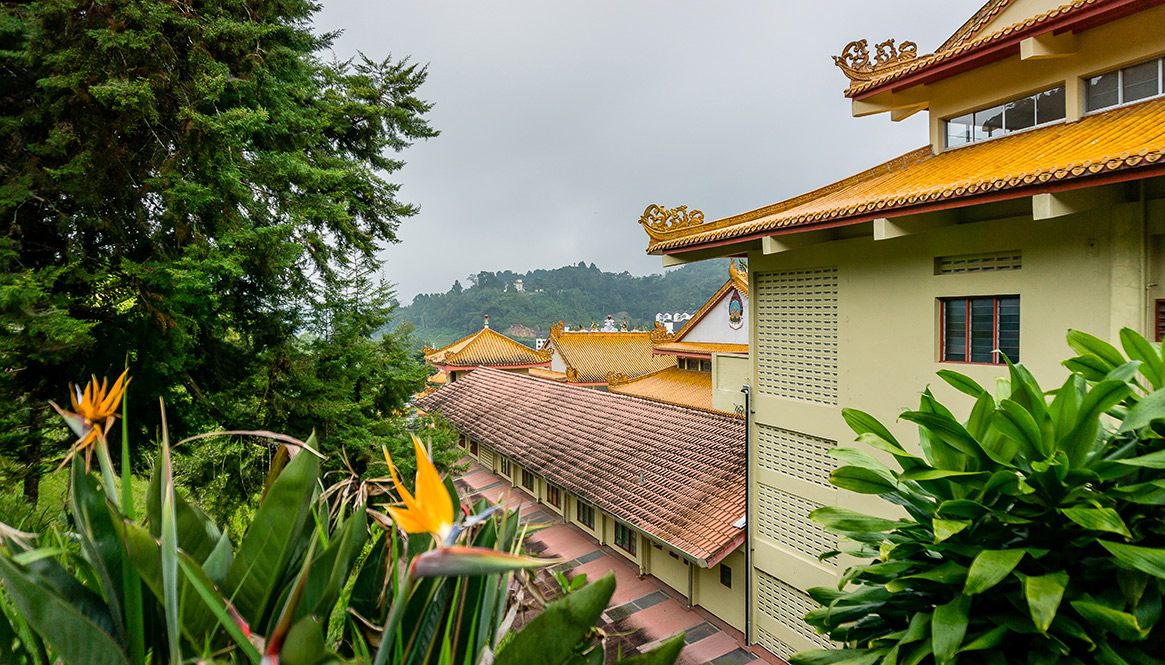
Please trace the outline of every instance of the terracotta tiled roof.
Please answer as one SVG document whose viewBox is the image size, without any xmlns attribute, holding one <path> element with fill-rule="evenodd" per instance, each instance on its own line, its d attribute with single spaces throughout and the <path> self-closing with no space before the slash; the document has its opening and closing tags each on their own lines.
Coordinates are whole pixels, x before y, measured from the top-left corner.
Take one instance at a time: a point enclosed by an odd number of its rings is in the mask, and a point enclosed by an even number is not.
<svg viewBox="0 0 1165 665">
<path fill-rule="evenodd" d="M 548 363 L 551 357 L 545 351 L 536 351 L 526 346 L 488 328 L 483 329 L 450 345 L 426 355 L 426 360 L 429 364 L 455 367 L 500 366 L 517 366 L 540 365 Z"/>
<path fill-rule="evenodd" d="M 1111 0 L 1075 0 L 1017 23 L 1009 25 L 984 35 L 976 36 L 977 31 L 983 27 L 1005 7 L 994 7 L 994 3 L 989 3 L 980 12 L 987 11 L 978 23 L 972 18 L 970 29 L 965 25 L 935 53 L 919 57 L 904 66 L 892 69 L 867 81 L 854 82 L 845 92 L 846 96 L 854 96 L 871 89 L 880 87 L 886 84 L 982 49 L 986 49 L 1009 39 L 1038 34 L 1045 29 L 1044 24 L 1056 20 L 1066 20 L 1074 14 L 1095 8 L 1128 3 Z"/>
<path fill-rule="evenodd" d="M 728 353 L 747 354 L 749 350 L 748 344 L 705 343 L 701 342 L 671 342 L 655 346 L 656 353 L 677 354 L 694 354 L 709 355 L 713 353 Z"/>
<path fill-rule="evenodd" d="M 745 514 L 745 456 L 744 421 L 737 418 L 552 382 L 491 369 L 479 369 L 420 401 L 418 406 L 428 412 L 437 411 L 463 432 L 635 528 L 683 552 L 705 567 L 728 553 L 744 532 L 732 525 Z"/>
<path fill-rule="evenodd" d="M 1077 122 L 1054 124 L 946 151 L 936 156 L 926 146 L 882 165 L 797 198 L 744 214 L 657 236 L 649 245 L 649 251 L 689 248 L 796 226 L 837 225 L 867 221 L 875 217 L 892 217 L 895 209 L 938 203 L 1062 181 L 1081 180 L 1079 187 L 1087 186 L 1087 177 L 1165 164 L 1165 98 L 1160 98 L 1088 116 Z"/>
<path fill-rule="evenodd" d="M 716 411 L 712 404 L 712 376 L 710 372 L 695 371 L 671 367 L 642 377 L 624 382 L 611 382 L 609 392 L 643 398 L 664 403 L 709 411 Z"/>
<path fill-rule="evenodd" d="M 605 383 L 607 372 L 617 372 L 633 378 L 676 364 L 674 358 L 654 355 L 649 332 L 560 332 L 555 328 L 546 344 L 559 354 L 567 368 L 568 381 L 579 383 Z"/>
</svg>

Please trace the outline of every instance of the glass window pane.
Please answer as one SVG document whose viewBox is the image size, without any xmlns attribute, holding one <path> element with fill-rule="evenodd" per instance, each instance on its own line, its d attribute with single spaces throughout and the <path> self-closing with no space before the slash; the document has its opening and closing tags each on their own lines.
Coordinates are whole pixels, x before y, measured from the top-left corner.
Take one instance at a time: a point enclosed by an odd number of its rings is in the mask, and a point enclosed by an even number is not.
<svg viewBox="0 0 1165 665">
<path fill-rule="evenodd" d="M 966 115 L 951 119 L 947 121 L 947 147 L 954 147 L 966 144 L 971 142 L 973 137 L 972 130 L 974 123 L 974 119 L 973 114 L 966 114 Z"/>
<path fill-rule="evenodd" d="M 1065 88 L 1061 86 L 1037 95 L 1036 123 L 1041 124 L 1062 119 L 1065 117 Z"/>
<path fill-rule="evenodd" d="M 1020 305 L 1019 297 L 998 298 L 998 324 L 999 350 L 1005 354 L 1013 363 L 1019 362 Z"/>
<path fill-rule="evenodd" d="M 1001 135 L 1004 133 L 1003 124 L 1003 106 L 1001 105 L 992 108 L 979 111 L 974 114 L 975 118 L 975 123 L 973 140 L 977 141 L 983 139 Z"/>
<path fill-rule="evenodd" d="M 1036 96 L 1034 95 L 1013 101 L 1005 105 L 1004 118 L 1005 124 L 1004 128 L 1006 132 L 1010 132 L 1035 126 Z"/>
<path fill-rule="evenodd" d="M 1129 102 L 1154 96 L 1158 94 L 1158 61 L 1152 61 L 1126 68 L 1122 72 L 1123 102 Z"/>
<path fill-rule="evenodd" d="M 961 362 L 966 361 L 966 300 L 948 300 L 943 303 L 944 311 L 944 347 L 943 360 Z"/>
<path fill-rule="evenodd" d="M 994 316 L 995 298 L 977 298 L 971 300 L 970 311 L 971 320 L 970 325 L 970 362 L 987 363 L 993 362 L 993 351 L 995 347 L 995 321 Z"/>
<path fill-rule="evenodd" d="M 1086 81 L 1086 90 L 1087 108 L 1090 111 L 1115 105 L 1119 102 L 1118 91 L 1118 72 L 1113 72 L 1090 78 Z"/>
</svg>

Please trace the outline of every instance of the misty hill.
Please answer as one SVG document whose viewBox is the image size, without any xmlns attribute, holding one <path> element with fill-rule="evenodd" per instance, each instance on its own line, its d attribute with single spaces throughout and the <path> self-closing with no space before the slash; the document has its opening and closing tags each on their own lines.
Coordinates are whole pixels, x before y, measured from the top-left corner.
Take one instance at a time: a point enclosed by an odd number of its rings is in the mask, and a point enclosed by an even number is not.
<svg viewBox="0 0 1165 665">
<path fill-rule="evenodd" d="M 620 322 L 627 318 L 631 327 L 650 329 L 658 312 L 695 312 L 729 277 L 727 260 L 710 260 L 682 266 L 666 273 L 639 277 L 630 274 L 603 272 L 592 263 L 588 266 L 585 262 L 552 270 L 537 270 L 520 274 L 509 271 L 476 273 L 463 286 L 458 280 L 447 293 L 418 294 L 410 306 L 398 309 L 398 320 L 407 320 L 416 326 L 415 339 L 420 343 L 439 348 L 480 329 L 485 313 L 490 316 L 491 328 L 526 343 L 532 343 L 535 337 L 545 336 L 551 325 L 561 320 L 571 327 L 588 326 L 593 322 L 600 325 L 608 314 Z M 522 280 L 523 292 L 515 288 L 516 280 Z"/>
</svg>

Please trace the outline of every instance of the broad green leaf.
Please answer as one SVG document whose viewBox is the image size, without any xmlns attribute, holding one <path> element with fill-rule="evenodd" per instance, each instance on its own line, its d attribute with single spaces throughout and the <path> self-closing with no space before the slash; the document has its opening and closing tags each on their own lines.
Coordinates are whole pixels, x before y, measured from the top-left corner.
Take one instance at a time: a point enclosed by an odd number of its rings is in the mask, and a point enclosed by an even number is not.
<svg viewBox="0 0 1165 665">
<path fill-rule="evenodd" d="M 1099 429 L 1101 416 L 1131 393 L 1128 384 L 1120 381 L 1106 380 L 1096 384 L 1085 396 L 1078 412 L 1076 424 L 1070 433 L 1058 442 L 1059 449 L 1067 454 L 1072 467 L 1080 466 L 1088 454 L 1092 452 Z"/>
<path fill-rule="evenodd" d="M 1041 632 L 1046 632 L 1056 617 L 1057 611 L 1069 579 L 1068 573 L 1064 571 L 1038 576 L 1028 576 L 1023 578 L 1024 592 L 1032 621 Z"/>
<path fill-rule="evenodd" d="M 200 563 L 204 562 L 217 545 L 222 535 L 217 526 L 196 506 L 186 501 L 182 495 L 175 490 L 174 501 L 178 546 Z M 149 484 L 146 504 L 149 528 L 154 538 L 160 538 L 162 521 L 161 514 L 163 480 L 161 476 L 163 454 L 159 452 Z"/>
<path fill-rule="evenodd" d="M 1159 389 L 1141 398 L 1139 402 L 1131 408 L 1118 431 L 1122 433 L 1137 430 L 1148 425 L 1155 419 L 1165 418 L 1165 389 Z"/>
<path fill-rule="evenodd" d="M 1016 567 L 1025 554 L 1025 550 L 1017 549 L 1009 550 L 982 550 L 972 562 L 963 591 L 964 595 L 971 596 L 986 591 L 1005 579 Z"/>
<path fill-rule="evenodd" d="M 334 536 L 326 549 L 313 561 L 302 600 L 295 616 L 296 621 L 309 614 L 313 614 L 319 617 L 326 618 L 339 598 L 342 589 L 348 578 L 353 566 L 367 539 L 367 526 L 366 509 L 364 505 L 359 505 Z"/>
<path fill-rule="evenodd" d="M 114 635 L 119 641 L 127 640 L 119 590 L 122 583 L 122 551 L 116 537 L 115 518 L 110 512 L 105 492 L 95 478 L 84 471 L 84 464 L 79 454 L 72 458 L 70 491 L 69 499 L 77 534 L 86 557 L 100 581 L 101 590 L 109 606 L 109 614 L 113 621 Z"/>
<path fill-rule="evenodd" d="M 885 426 L 880 423 L 877 419 L 862 411 L 850 408 L 843 408 L 842 415 L 845 421 L 856 434 L 871 433 L 880 438 L 885 442 L 904 452 L 901 446 Z"/>
<path fill-rule="evenodd" d="M 305 616 L 294 624 L 288 632 L 285 640 L 279 652 L 279 664 L 284 665 L 317 665 L 320 661 L 326 650 L 324 626 L 315 616 Z"/>
<path fill-rule="evenodd" d="M 831 529 L 848 532 L 884 532 L 900 526 L 900 522 L 866 515 L 842 508 L 833 506 L 826 506 L 812 511 L 809 516 L 813 520 Z"/>
<path fill-rule="evenodd" d="M 989 393 L 983 392 L 978 397 L 967 420 L 966 427 L 969 434 L 981 442 L 989 430 L 996 407 L 996 402 Z"/>
<path fill-rule="evenodd" d="M 1017 441 L 1025 451 L 1028 459 L 1047 456 L 1051 451 L 1045 449 L 1040 428 L 1032 414 L 1021 405 L 1011 399 L 1003 400 L 997 413 L 1010 427 L 1002 426 L 1003 422 L 994 422 L 1004 434 L 1011 437 Z"/>
<path fill-rule="evenodd" d="M 1141 364 L 1139 361 L 1132 361 L 1118 366 L 1105 375 L 1105 380 L 1115 380 L 1125 382 L 1129 382 L 1134 379 Z"/>
<path fill-rule="evenodd" d="M 1111 632 L 1122 640 L 1136 641 L 1145 639 L 1148 635 L 1150 629 L 1141 626 L 1134 615 L 1124 612 L 1118 611 L 1099 603 L 1083 600 L 1070 601 L 1071 606 L 1089 623 L 1104 630 Z"/>
<path fill-rule="evenodd" d="M 1120 534 L 1128 538 L 1133 537 L 1119 514 L 1111 508 L 1091 508 L 1077 507 L 1060 509 L 1061 513 L 1077 524 L 1089 530 L 1102 531 Z"/>
<path fill-rule="evenodd" d="M 897 484 L 885 478 L 883 474 L 873 470 L 856 466 L 843 466 L 830 473 L 830 483 L 842 489 L 862 494 L 880 495 L 892 492 L 897 489 Z"/>
<path fill-rule="evenodd" d="M 972 600 L 970 596 L 959 595 L 945 605 L 937 606 L 933 613 L 931 625 L 931 635 L 935 662 L 939 665 L 943 665 L 953 659 L 958 652 L 968 627 L 968 614 Z"/>
<path fill-rule="evenodd" d="M 959 651 L 960 653 L 965 652 L 989 649 L 993 649 L 1000 644 L 1010 631 L 1006 626 L 997 626 L 980 634 L 967 641 Z"/>
<path fill-rule="evenodd" d="M 939 505 L 936 514 L 945 519 L 976 519 L 989 511 L 985 505 L 969 500 L 948 500 Z"/>
<path fill-rule="evenodd" d="M 1134 503 L 1149 505 L 1165 505 L 1165 479 L 1139 483 L 1133 485 L 1113 488 L 1109 490 L 1120 495 L 1121 499 Z"/>
<path fill-rule="evenodd" d="M 26 569 L 0 555 L 0 574 L 6 591 L 21 616 L 67 665 L 131 665 L 121 644 L 69 601 L 35 582 Z"/>
<path fill-rule="evenodd" d="M 1150 383 L 1155 391 L 1165 387 L 1165 368 L 1159 348 L 1155 346 L 1138 333 L 1127 327 L 1120 330 L 1119 337 L 1126 355 L 1130 358 L 1141 362 L 1140 371 Z"/>
<path fill-rule="evenodd" d="M 972 522 L 965 520 L 949 520 L 938 518 L 933 519 L 933 528 L 935 535 L 935 543 L 941 542 L 962 531 L 970 526 Z"/>
<path fill-rule="evenodd" d="M 1080 376 L 1085 380 L 1091 382 L 1098 382 L 1104 380 L 1113 367 L 1101 358 L 1093 354 L 1082 354 L 1082 355 L 1063 361 L 1063 365 L 1070 371 Z"/>
<path fill-rule="evenodd" d="M 928 468 L 921 468 L 903 472 L 899 477 L 902 481 L 910 480 L 914 481 L 927 480 L 935 480 L 956 477 L 989 476 L 988 472 L 984 471 L 958 471 Z"/>
<path fill-rule="evenodd" d="M 179 565 L 185 577 L 186 582 L 193 588 L 225 631 L 230 635 L 236 645 L 252 664 L 257 665 L 261 661 L 261 656 L 258 651 L 243 632 L 241 628 L 228 613 L 225 602 L 220 592 L 204 571 L 199 568 L 194 560 L 187 555 L 182 554 L 179 560 Z"/>
<path fill-rule="evenodd" d="M 1072 349 L 1081 354 L 1091 354 L 1100 358 L 1108 365 L 1105 373 L 1126 362 L 1124 356 L 1112 345 L 1090 334 L 1076 330 L 1069 330 L 1067 337 L 1067 342 Z"/>
<path fill-rule="evenodd" d="M 977 399 L 983 394 L 988 392 L 984 388 L 973 379 L 961 373 L 946 369 L 939 370 L 936 374 L 952 387 L 960 392 Z"/>
<path fill-rule="evenodd" d="M 1066 380 L 1062 387 L 1058 389 L 1049 407 L 1049 415 L 1052 421 L 1055 439 L 1063 438 L 1075 427 L 1077 415 L 1085 390 L 1085 381 L 1079 376 L 1073 373 Z"/>
<path fill-rule="evenodd" d="M 546 566 L 561 563 L 561 559 L 546 559 L 512 554 L 488 548 L 453 546 L 436 548 L 422 553 L 413 560 L 411 574 L 416 577 L 451 577 L 485 575 Z"/>
<path fill-rule="evenodd" d="M 623 665 L 671 665 L 676 662 L 682 649 L 685 645 L 684 638 L 686 634 L 682 632 L 660 643 L 654 648 L 646 653 L 633 656 L 617 662 Z M 602 653 L 599 649 L 599 662 L 602 662 Z"/>
<path fill-rule="evenodd" d="M 242 616 L 256 625 L 266 616 L 274 599 L 272 597 L 288 566 L 308 515 L 310 502 L 319 474 L 319 461 L 313 454 L 297 454 L 274 482 L 259 508 L 241 544 L 228 572 L 225 590 Z"/>
<path fill-rule="evenodd" d="M 1102 540 L 1098 542 L 1122 563 L 1129 567 L 1149 574 L 1159 578 L 1165 579 L 1165 549 L 1131 545 Z"/>
<path fill-rule="evenodd" d="M 981 451 L 979 444 L 966 430 L 960 423 L 948 416 L 918 411 L 905 412 L 900 415 L 901 419 L 913 422 L 926 429 L 946 444 L 973 459 L 979 459 Z"/>
<path fill-rule="evenodd" d="M 1157 469 L 1165 469 L 1165 449 L 1130 459 L 1115 460 L 1116 463 L 1128 466 Z"/>
<path fill-rule="evenodd" d="M 495 665 L 533 665 L 541 663 L 561 663 L 571 654 L 575 645 L 583 639 L 596 624 L 615 589 L 615 578 L 612 573 L 550 604 L 496 654 Z"/>
<path fill-rule="evenodd" d="M 880 660 L 885 654 L 886 650 L 868 649 L 837 649 L 835 650 L 815 650 L 803 651 L 792 656 L 788 661 L 789 665 L 872 665 Z"/>
<path fill-rule="evenodd" d="M 834 448 L 827 452 L 831 456 L 843 462 L 856 466 L 863 467 L 882 474 L 883 478 L 890 480 L 894 479 L 894 474 L 893 470 L 866 452 L 855 448 Z"/>
</svg>

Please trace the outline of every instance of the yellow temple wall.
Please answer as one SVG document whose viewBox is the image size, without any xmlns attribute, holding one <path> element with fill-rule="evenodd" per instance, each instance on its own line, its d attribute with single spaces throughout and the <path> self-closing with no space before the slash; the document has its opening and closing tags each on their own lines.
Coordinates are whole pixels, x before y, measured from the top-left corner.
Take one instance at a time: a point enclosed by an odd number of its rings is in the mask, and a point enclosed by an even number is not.
<svg viewBox="0 0 1165 665">
<path fill-rule="evenodd" d="M 934 375 L 940 368 L 963 372 L 991 390 L 996 376 L 1007 376 L 1006 366 L 940 362 L 940 298 L 1015 295 L 1020 297 L 1020 359 L 1046 390 L 1060 386 L 1068 374 L 1060 361 L 1074 355 L 1064 341 L 1068 328 L 1078 329 L 1115 341 L 1121 327 L 1129 326 L 1152 339 L 1152 300 L 1162 297 L 1165 206 L 1161 200 L 1131 202 L 1036 222 L 1030 213 L 945 227 L 918 234 L 876 241 L 871 235 L 819 244 L 770 255 L 754 250 L 749 255 L 752 320 L 750 347 L 754 418 L 750 435 L 751 510 L 748 518 L 753 534 L 754 640 L 779 655 L 823 646 L 796 615 L 799 607 L 815 607 L 803 591 L 813 586 L 833 586 L 851 560 L 832 567 L 813 559 L 828 536 L 804 516 L 816 506 L 833 505 L 892 517 L 897 509 L 890 504 L 828 486 L 828 470 L 837 464 L 824 454 L 829 447 L 859 445 L 840 415 L 843 407 L 862 409 L 882 421 L 903 444 L 917 452 L 917 428 L 895 418 L 902 408 L 918 408 L 918 393 L 926 386 L 959 417 L 968 413 L 972 401 Z M 780 304 L 765 286 L 796 272 L 817 271 L 836 275 L 836 391 L 833 405 L 773 395 L 758 384 L 759 354 L 783 352 L 765 341 L 765 321 L 758 308 L 780 313 Z M 936 257 L 1019 250 L 1023 266 L 1017 270 L 959 274 L 936 274 Z M 767 596 L 779 597 L 780 602 L 763 608 Z"/>
</svg>

